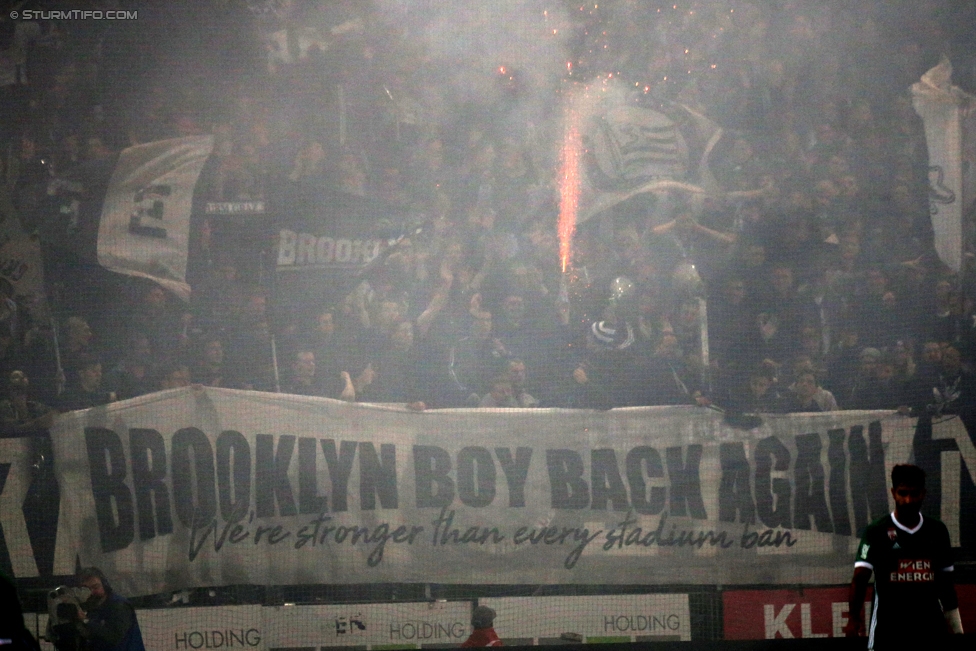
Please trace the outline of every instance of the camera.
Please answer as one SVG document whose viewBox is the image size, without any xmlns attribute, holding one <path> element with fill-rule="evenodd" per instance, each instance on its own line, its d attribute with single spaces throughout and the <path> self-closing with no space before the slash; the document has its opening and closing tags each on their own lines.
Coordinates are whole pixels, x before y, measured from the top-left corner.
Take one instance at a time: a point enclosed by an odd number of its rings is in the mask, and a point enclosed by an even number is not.
<svg viewBox="0 0 976 651">
<path fill-rule="evenodd" d="M 89 598 L 91 592 L 87 588 L 66 586 L 62 585 L 51 590 L 47 596 L 48 609 L 51 622 L 55 625 L 72 622 L 78 618 L 78 612 L 81 608 L 83 603 Z"/>
<path fill-rule="evenodd" d="M 61 585 L 55 588 L 48 593 L 48 602 L 50 608 L 51 603 L 66 603 L 75 604 L 79 606 L 87 600 L 90 596 L 90 589 L 83 587 L 73 587 Z"/>
<path fill-rule="evenodd" d="M 60 644 L 74 637 L 72 632 L 76 623 L 81 620 L 82 605 L 90 596 L 90 590 L 82 587 L 72 587 L 63 585 L 50 590 L 47 595 L 47 601 L 49 617 L 46 634 L 46 638 L 59 648 L 66 646 L 72 649 L 75 645 L 65 645 Z"/>
</svg>

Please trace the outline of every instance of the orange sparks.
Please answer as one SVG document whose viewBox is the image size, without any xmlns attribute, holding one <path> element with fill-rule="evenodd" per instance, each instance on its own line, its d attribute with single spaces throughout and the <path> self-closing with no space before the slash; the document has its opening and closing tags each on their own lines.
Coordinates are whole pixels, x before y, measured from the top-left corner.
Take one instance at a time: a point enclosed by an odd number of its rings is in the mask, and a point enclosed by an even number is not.
<svg viewBox="0 0 976 651">
<path fill-rule="evenodd" d="M 571 256 L 572 239 L 575 232 L 579 197 L 581 188 L 580 167 L 582 152 L 582 141 L 579 124 L 579 115 L 571 105 L 566 112 L 563 144 L 561 153 L 560 196 L 560 205 L 557 229 L 561 267 L 564 274 L 568 268 Z"/>
</svg>

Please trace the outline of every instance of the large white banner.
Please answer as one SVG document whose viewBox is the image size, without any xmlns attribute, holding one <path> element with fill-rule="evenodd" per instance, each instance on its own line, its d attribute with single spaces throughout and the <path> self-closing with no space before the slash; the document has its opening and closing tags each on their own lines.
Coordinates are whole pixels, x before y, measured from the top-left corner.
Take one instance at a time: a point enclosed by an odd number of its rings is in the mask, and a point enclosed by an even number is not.
<svg viewBox="0 0 976 651">
<path fill-rule="evenodd" d="M 62 416 L 52 433 L 61 497 L 54 574 L 72 574 L 76 560 L 103 568 L 125 595 L 210 585 L 401 582 L 484 584 L 669 584 L 842 583 L 849 580 L 857 532 L 890 510 L 887 478 L 893 465 L 910 459 L 916 421 L 888 412 L 846 412 L 765 417 L 763 426 L 750 431 L 729 429 L 714 410 L 689 407 L 625 409 L 602 412 L 563 410 L 446 410 L 423 413 L 314 398 L 207 388 L 185 388 Z M 931 438 L 968 438 L 965 428 L 940 425 Z M 968 449 L 955 462 L 959 472 Z"/>
<path fill-rule="evenodd" d="M 97 253 L 99 264 L 115 272 L 151 279 L 186 300 L 191 292 L 185 281 L 193 194 L 197 180 L 213 146 L 213 136 L 192 136 L 134 146 L 121 153 L 104 200 L 98 234 Z"/>
<path fill-rule="evenodd" d="M 0 439 L 0 534 L 8 556 L 11 569 L 15 577 L 35 577 L 39 574 L 34 552 L 23 510 L 23 505 L 31 483 L 33 452 L 29 439 L 19 438 L 15 439 Z"/>
<path fill-rule="evenodd" d="M 944 57 L 939 64 L 925 73 L 911 88 L 915 110 L 923 120 L 929 158 L 929 202 L 936 250 L 941 260 L 956 273 L 961 270 L 964 245 L 963 222 L 976 197 L 976 98 L 951 85 L 952 68 L 948 59 Z"/>
</svg>

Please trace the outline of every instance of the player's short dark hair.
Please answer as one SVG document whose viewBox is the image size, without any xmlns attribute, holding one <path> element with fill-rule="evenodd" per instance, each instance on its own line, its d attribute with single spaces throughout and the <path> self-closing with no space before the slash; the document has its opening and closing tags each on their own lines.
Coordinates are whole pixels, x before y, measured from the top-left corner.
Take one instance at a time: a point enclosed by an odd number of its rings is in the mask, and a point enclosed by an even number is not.
<svg viewBox="0 0 976 651">
<path fill-rule="evenodd" d="M 925 488 L 925 472 L 918 466 L 907 464 L 899 464 L 894 466 L 891 473 L 891 481 L 893 489 L 899 486 Z"/>
</svg>

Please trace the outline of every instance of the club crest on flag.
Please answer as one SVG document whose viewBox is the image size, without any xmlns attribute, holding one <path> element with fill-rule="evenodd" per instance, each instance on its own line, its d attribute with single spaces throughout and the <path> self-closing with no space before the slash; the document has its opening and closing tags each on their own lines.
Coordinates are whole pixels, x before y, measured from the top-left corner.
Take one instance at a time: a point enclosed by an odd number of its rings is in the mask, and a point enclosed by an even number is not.
<svg viewBox="0 0 976 651">
<path fill-rule="evenodd" d="M 719 191 L 708 169 L 708 161 L 712 150 L 722 135 L 722 129 L 706 117 L 680 104 L 670 103 L 665 106 L 640 104 L 632 92 L 612 82 L 578 89 L 568 99 L 571 114 L 580 120 L 582 146 L 581 163 L 582 179 L 577 222 L 581 223 L 639 194 L 676 191 L 697 194 Z"/>
<path fill-rule="evenodd" d="M 587 176 L 597 190 L 604 192 L 625 192 L 635 190 L 651 180 L 683 178 L 687 172 L 687 145 L 671 120 L 663 114 L 656 111 L 634 107 L 618 107 L 592 119 L 583 140 L 586 151 L 584 159 Z"/>
</svg>

